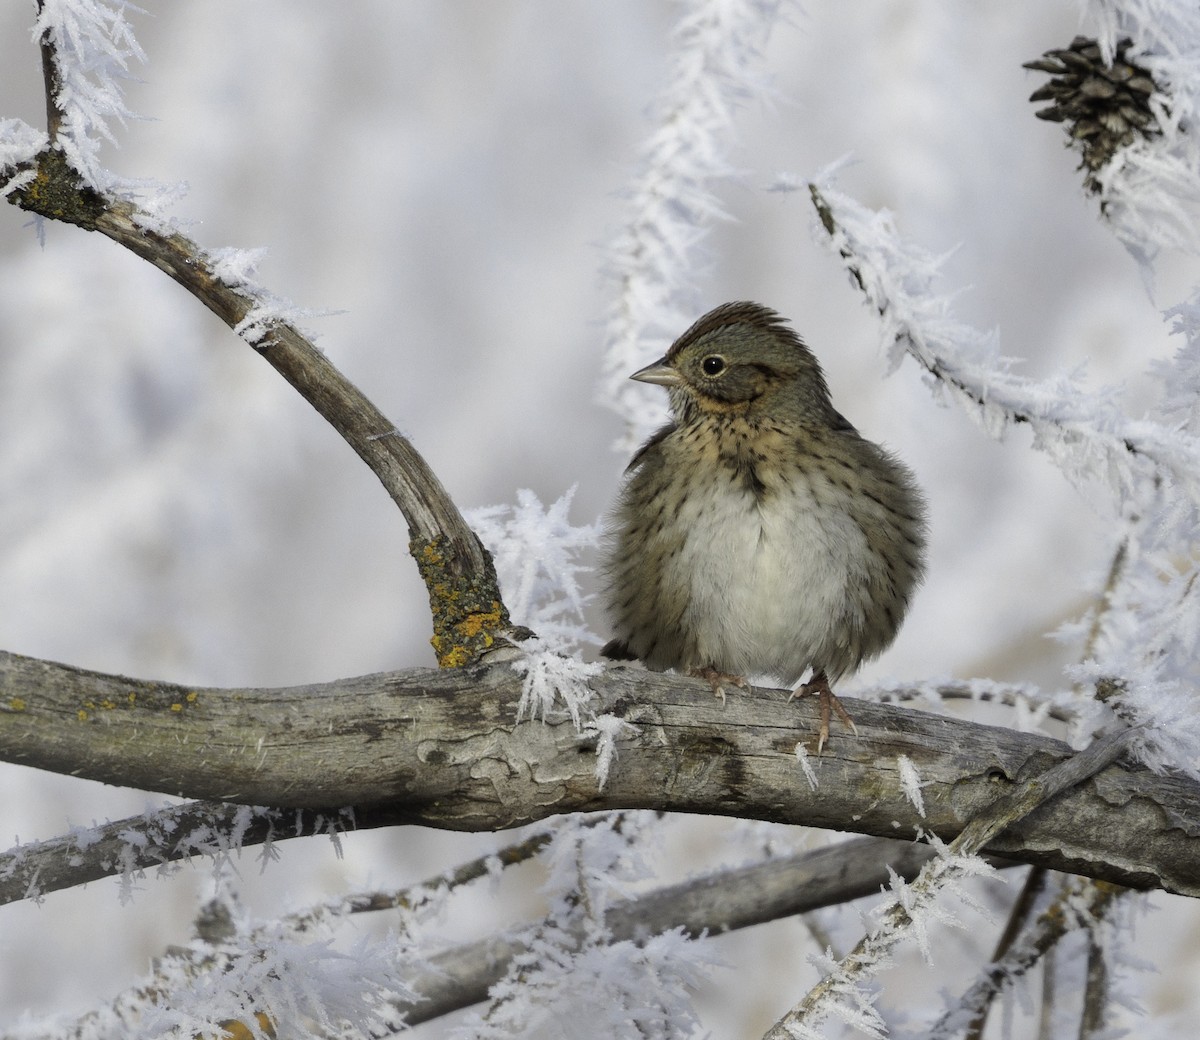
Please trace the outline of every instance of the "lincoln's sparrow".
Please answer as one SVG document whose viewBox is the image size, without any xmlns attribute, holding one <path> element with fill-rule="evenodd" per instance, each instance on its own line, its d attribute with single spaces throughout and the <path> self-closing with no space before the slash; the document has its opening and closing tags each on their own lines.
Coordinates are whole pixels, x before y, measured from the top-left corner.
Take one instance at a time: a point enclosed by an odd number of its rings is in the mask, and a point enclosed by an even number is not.
<svg viewBox="0 0 1200 1040">
<path fill-rule="evenodd" d="M 883 651 L 893 640 L 924 567 L 925 505 L 910 470 L 889 453 L 861 436 L 833 407 L 819 362 L 777 313 L 754 303 L 735 301 L 706 313 L 672 345 L 666 356 L 631 377 L 668 387 L 674 419 L 636 452 L 614 512 L 606 561 L 609 614 L 617 636 L 602 652 L 609 657 L 641 660 L 654 671 L 674 668 L 707 678 L 723 699 L 722 682 L 746 687 L 745 675 L 768 676 L 794 686 L 811 667 L 812 679 L 796 692 L 820 695 L 819 753 L 828 737 L 831 709 L 854 728 L 829 684 Z"/>
</svg>

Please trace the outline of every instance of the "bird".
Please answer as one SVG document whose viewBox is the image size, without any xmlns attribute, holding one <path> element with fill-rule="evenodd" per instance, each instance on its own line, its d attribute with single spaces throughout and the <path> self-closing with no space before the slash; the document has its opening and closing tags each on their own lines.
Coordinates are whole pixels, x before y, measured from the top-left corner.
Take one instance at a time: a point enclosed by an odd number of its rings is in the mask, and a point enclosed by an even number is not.
<svg viewBox="0 0 1200 1040">
<path fill-rule="evenodd" d="M 819 697 L 818 755 L 826 747 L 833 712 L 856 734 L 853 722 L 831 685 L 886 649 L 894 640 L 925 569 L 927 518 L 926 502 L 911 470 L 892 453 L 862 436 L 835 408 L 820 364 L 812 351 L 779 313 L 755 302 L 737 301 L 718 306 L 695 321 L 659 360 L 633 373 L 631 379 L 667 388 L 672 417 L 634 453 L 608 520 L 601 562 L 607 613 L 615 637 L 600 651 L 608 659 L 641 661 L 652 671 L 674 670 L 706 679 L 724 703 L 726 685 L 748 689 L 748 676 L 769 677 L 793 688 L 792 696 Z"/>
</svg>

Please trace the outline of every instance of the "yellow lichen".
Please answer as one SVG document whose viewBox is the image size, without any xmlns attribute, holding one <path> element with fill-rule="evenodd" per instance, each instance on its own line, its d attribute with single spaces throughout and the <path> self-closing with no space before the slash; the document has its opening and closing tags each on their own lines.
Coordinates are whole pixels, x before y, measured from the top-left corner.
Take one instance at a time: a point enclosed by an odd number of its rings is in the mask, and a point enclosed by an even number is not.
<svg viewBox="0 0 1200 1040">
<path fill-rule="evenodd" d="M 81 708 L 77 713 L 77 717 L 79 721 L 87 721 L 88 717 L 89 717 L 87 711 Z"/>
<path fill-rule="evenodd" d="M 438 662 L 440 667 L 449 668 L 463 667 L 469 662 L 470 658 L 469 652 L 466 647 L 457 644 L 444 654 L 439 655 Z"/>
<path fill-rule="evenodd" d="M 15 711 L 24 711 L 26 708 L 26 704 L 25 700 L 19 697 L 14 697 L 9 701 L 10 708 Z"/>
<path fill-rule="evenodd" d="M 263 1012 L 255 1012 L 254 1016 L 259 1032 L 253 1031 L 250 1027 L 240 1020 L 225 1020 L 220 1023 L 224 1036 L 230 1040 L 249 1040 L 253 1037 L 263 1035 L 271 1039 L 277 1035 L 273 1020 Z"/>
<path fill-rule="evenodd" d="M 183 704 L 179 702 L 171 703 L 170 710 L 173 712 L 182 712 L 183 708 Z"/>
<path fill-rule="evenodd" d="M 495 634 L 509 626 L 508 614 L 499 598 L 493 569 L 489 566 L 484 573 L 458 574 L 456 550 L 447 538 L 438 538 L 428 542 L 411 543 L 410 548 L 429 593 L 433 625 L 431 643 L 440 666 L 446 668 L 462 667 L 478 660 L 495 643 Z"/>
</svg>

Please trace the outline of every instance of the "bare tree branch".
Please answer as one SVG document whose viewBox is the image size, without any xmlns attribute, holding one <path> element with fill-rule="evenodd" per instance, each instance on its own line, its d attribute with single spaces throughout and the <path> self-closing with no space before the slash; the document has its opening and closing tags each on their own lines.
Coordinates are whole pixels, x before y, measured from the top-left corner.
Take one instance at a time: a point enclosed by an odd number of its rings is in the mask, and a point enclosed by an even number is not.
<svg viewBox="0 0 1200 1040">
<path fill-rule="evenodd" d="M 353 829 L 359 824 L 351 810 L 328 812 L 272 808 L 208 802 L 191 802 L 156 809 L 144 814 L 76 831 L 53 839 L 20 845 L 0 855 L 0 905 L 29 898 L 39 899 L 52 892 L 116 875 L 133 875 L 198 855 L 236 855 L 243 848 L 287 839 L 325 834 L 335 837 L 341 832 Z"/>
<path fill-rule="evenodd" d="M 986 971 L 984 987 L 975 1000 L 968 1004 L 964 997 L 964 1006 L 972 1011 L 972 1017 L 962 1040 L 983 1040 L 983 1034 L 995 996 L 1001 992 L 1006 978 L 1010 977 L 1008 972 L 999 967 L 1019 937 L 1023 935 L 1039 899 L 1046 888 L 1049 873 L 1044 867 L 1033 867 L 1027 875 L 1018 897 L 1011 908 L 1005 928 L 999 939 L 991 959 L 991 967 Z"/>
<path fill-rule="evenodd" d="M 1115 763 L 1132 739 L 1135 731 L 1123 727 L 1098 738 L 1083 749 L 1030 775 L 973 816 L 950 844 L 945 857 L 928 862 L 906 893 L 900 893 L 882 918 L 879 930 L 869 933 L 765 1034 L 764 1040 L 785 1040 L 819 1024 L 836 1003 L 848 1002 L 856 987 L 873 975 L 900 939 L 913 930 L 914 920 L 935 896 L 967 876 L 961 864 L 964 858 L 974 856 L 998 836 L 1038 810 L 1060 801 L 1062 796 Z M 859 1001 L 858 1014 L 873 1013 L 868 1003 Z"/>
<path fill-rule="evenodd" d="M 720 871 L 653 891 L 610 908 L 604 920 L 612 942 L 639 941 L 678 927 L 690 936 L 715 935 L 846 902 L 879 892 L 890 880 L 888 868 L 910 880 L 935 853 L 928 845 L 880 838 L 858 838 L 829 847 Z M 485 1000 L 490 986 L 502 979 L 511 959 L 525 949 L 520 940 L 492 937 L 446 951 L 432 958 L 434 970 L 411 984 L 423 999 L 405 1008 L 407 1025 L 415 1025 Z"/>
<path fill-rule="evenodd" d="M 249 336 L 252 346 L 331 424 L 375 474 L 402 511 L 409 525 L 409 547 L 429 591 L 434 624 L 433 644 L 441 666 L 459 666 L 480 659 L 511 626 L 490 557 L 421 455 L 397 429 L 292 323 L 268 318 L 262 331 Z M 221 281 L 205 251 L 184 235 L 164 230 L 125 200 L 106 198 L 83 186 L 60 151 L 51 148 L 39 154 L 34 180 L 10 193 L 8 198 L 23 209 L 104 234 L 168 274 L 233 329 L 239 327 L 259 302 L 249 290 Z M 19 172 L 0 171 L 1 177 Z M 51 46 L 43 39 L 43 52 Z"/>
<path fill-rule="evenodd" d="M 47 122 L 47 133 L 52 146 L 61 128 L 64 114 L 59 99 L 61 82 L 56 51 L 48 31 L 43 31 L 38 40 L 41 55 Z M 44 5 L 44 0 L 37 0 L 37 11 L 40 19 Z"/>
<path fill-rule="evenodd" d="M 966 1013 L 973 1016 L 964 1040 L 981 1038 L 988 1011 L 995 997 L 1052 952 L 1063 938 L 1074 929 L 1094 927 L 1111 908 L 1114 900 L 1124 892 L 1123 888 L 1102 882 L 1064 878 L 1058 893 L 1048 906 L 1017 935 L 1001 956 L 996 957 L 977 980 L 963 993 L 956 1007 L 944 1014 L 928 1033 L 928 1040 L 947 1040 L 960 1035 L 962 1018 Z M 1048 1008 L 1052 1000 L 1043 1000 Z"/>
<path fill-rule="evenodd" d="M 321 811 L 353 805 L 357 821 L 404 822 L 457 830 L 498 830 L 568 812 L 637 807 L 760 819 L 892 837 L 925 829 L 951 841 L 980 812 L 1072 752 L 1053 739 L 867 702 L 855 702 L 859 737 L 839 736 L 814 763 L 819 789 L 810 787 L 794 754 L 817 730 L 812 705 L 786 702 L 786 691 L 756 689 L 721 706 L 704 682 L 631 668 L 611 668 L 591 680 L 595 709 L 632 724 L 604 791 L 596 789 L 594 736 L 578 732 L 568 719 L 516 723 L 521 677 L 509 666 L 382 673 L 327 684 L 277 689 L 206 689 L 127 679 L 0 653 L 0 759 L 108 782 L 191 797 Z M 1137 767 L 1112 766 L 986 842 L 988 852 L 1134 887 L 1200 895 L 1200 784 L 1178 775 L 1159 776 Z M 905 755 L 922 777 L 926 815 L 918 816 L 900 784 L 898 759 Z"/>
<path fill-rule="evenodd" d="M 857 838 L 836 845 L 734 868 L 726 868 L 652 891 L 611 907 L 604 919 L 610 942 L 641 941 L 677 927 L 693 938 L 724 933 L 842 903 L 879 892 L 890 881 L 889 868 L 903 878 L 912 879 L 935 852 L 929 845 L 881 838 Z M 527 949 L 521 937 L 491 937 L 449 949 L 430 958 L 430 971 L 407 982 L 421 996 L 417 1002 L 397 1006 L 411 1027 L 486 1000 L 490 987 L 503 978 L 513 957 Z M 422 885 L 380 898 L 358 900 L 344 910 L 356 912 L 407 904 Z M 118 997 L 114 1005 L 135 1004 L 147 992 L 158 990 L 162 982 L 153 977 L 126 997 Z M 545 836 L 536 835 L 505 850 L 514 861 L 522 859 L 534 844 L 540 845 Z M 173 956 L 191 959 L 197 972 L 212 968 L 196 950 L 172 949 Z M 325 908 L 294 915 L 290 923 L 301 930 Z M 460 881 L 479 873 L 479 860 L 454 875 Z M 540 926 L 536 921 L 520 931 L 527 936 Z M 69 1035 L 79 1035 L 86 1016 Z M 442 879 L 425 882 L 430 887 Z"/>
</svg>

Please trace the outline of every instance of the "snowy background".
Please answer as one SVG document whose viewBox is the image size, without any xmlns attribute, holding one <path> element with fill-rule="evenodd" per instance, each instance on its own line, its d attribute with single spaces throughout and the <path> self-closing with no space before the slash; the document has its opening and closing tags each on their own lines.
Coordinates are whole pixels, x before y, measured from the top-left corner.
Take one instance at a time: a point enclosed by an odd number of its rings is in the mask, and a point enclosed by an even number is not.
<svg viewBox="0 0 1200 1040">
<path fill-rule="evenodd" d="M 592 523 L 611 499 L 624 464 L 621 419 L 596 402 L 612 283 L 603 276 L 605 252 L 627 211 L 622 194 L 648 131 L 647 108 L 663 84 L 675 5 L 642 0 L 319 3 L 313 0 L 147 2 L 134 27 L 149 59 L 128 99 L 138 114 L 103 160 L 120 174 L 189 184 L 174 212 L 204 246 L 270 247 L 258 279 L 300 306 L 344 312 L 311 321 L 327 354 L 415 442 L 463 509 L 512 502 L 523 487 L 550 503 L 577 483 L 571 519 Z M 729 220 L 713 232 L 707 268 L 694 271 L 695 316 L 726 299 L 755 299 L 786 314 L 824 362 L 836 405 L 865 433 L 898 451 L 928 490 L 932 520 L 930 576 L 894 648 L 856 680 L 983 676 L 1056 685 L 1077 651 L 1044 636 L 1080 612 L 1109 564 L 1116 537 L 1018 430 L 997 445 L 958 411 L 936 406 L 910 362 L 890 376 L 876 321 L 815 233 L 806 194 L 766 191 L 780 171 L 807 176 L 850 152 L 839 185 L 868 206 L 892 209 L 904 236 L 936 252 L 957 250 L 946 266 L 960 319 L 1000 332 L 1002 347 L 1033 377 L 1086 362 L 1091 382 L 1122 384 L 1137 403 L 1148 359 L 1176 349 L 1159 314 L 1195 280 L 1195 262 L 1167 258 L 1153 296 L 1082 190 L 1060 127 L 1036 121 L 1026 96 L 1043 81 L 1020 64 L 1070 40 L 1079 27 L 1076 4 L 875 2 L 797 8 L 772 34 L 762 65 L 776 92 L 737 113 L 732 161 L 743 171 L 718 191 Z M 433 662 L 426 595 L 407 552 L 404 520 L 349 449 L 254 352 L 160 273 L 96 235 L 48 225 L 43 248 L 22 212 L 4 205 L 0 222 L 0 647 L 86 667 L 197 684 L 284 685 Z M 0 909 L 0 1030 L 22 1014 L 82 1011 L 127 986 L 167 944 L 187 938 L 198 900 L 212 891 L 208 865 L 148 881 L 125 908 L 112 881 Z M 289 845 L 263 875 L 251 855 L 241 861 L 241 901 L 260 917 L 352 888 L 424 878 L 494 839 L 404 829 L 344 838 L 344 859 L 322 840 Z M 722 939 L 721 1001 L 706 1008 L 715 1035 L 755 1035 L 785 1009 L 811 973 L 798 929 L 789 922 Z M 5 766 L 0 831 L 22 842 L 144 809 L 149 796 Z M 0 114 L 44 126 L 41 76 L 29 2 L 0 7 Z M 1164 896 L 1147 954 L 1171 966 L 1200 946 L 1193 907 Z M 1198 997 L 1164 986 L 1143 991 L 1154 1012 L 1173 1013 Z M 674 842 L 681 854 L 712 844 L 711 823 L 690 821 Z M 770 959 L 787 985 L 738 970 Z"/>
</svg>

